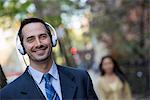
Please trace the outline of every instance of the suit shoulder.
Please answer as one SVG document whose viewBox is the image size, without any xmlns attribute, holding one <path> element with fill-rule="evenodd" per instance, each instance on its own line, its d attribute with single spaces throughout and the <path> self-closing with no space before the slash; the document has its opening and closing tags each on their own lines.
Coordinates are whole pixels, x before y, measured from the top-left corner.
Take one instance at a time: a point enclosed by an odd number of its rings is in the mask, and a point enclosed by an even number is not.
<svg viewBox="0 0 150 100">
<path fill-rule="evenodd" d="M 2 88 L 0 92 L 2 93 L 6 93 L 14 91 L 14 90 L 17 91 L 17 87 L 19 90 L 19 87 L 22 87 L 22 84 L 24 75 L 23 74 L 21 75 L 17 78 L 8 84 L 3 88 Z"/>
<path fill-rule="evenodd" d="M 61 70 L 71 72 L 78 73 L 82 73 L 87 72 L 87 71 L 83 69 L 70 67 L 64 66 L 62 66 L 58 65 L 58 68 L 63 69 Z"/>
<path fill-rule="evenodd" d="M 80 78 L 83 77 L 88 77 L 89 75 L 87 71 L 83 69 L 78 68 L 74 68 L 65 66 L 62 66 L 58 65 L 58 69 L 60 70 L 67 75 L 72 75 Z"/>
</svg>

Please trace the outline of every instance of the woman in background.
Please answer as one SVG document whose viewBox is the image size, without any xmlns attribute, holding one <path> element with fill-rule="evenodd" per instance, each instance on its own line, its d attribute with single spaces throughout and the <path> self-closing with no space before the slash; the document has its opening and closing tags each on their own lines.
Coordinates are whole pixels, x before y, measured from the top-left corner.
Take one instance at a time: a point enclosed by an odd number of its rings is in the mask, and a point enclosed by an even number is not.
<svg viewBox="0 0 150 100">
<path fill-rule="evenodd" d="M 101 62 L 99 66 L 100 71 L 101 73 L 101 77 L 98 83 L 99 90 L 100 94 L 100 98 L 103 100 L 131 100 L 131 92 L 128 84 L 122 71 L 120 70 L 118 65 L 114 59 L 110 56 L 107 56 L 103 57 Z"/>
</svg>

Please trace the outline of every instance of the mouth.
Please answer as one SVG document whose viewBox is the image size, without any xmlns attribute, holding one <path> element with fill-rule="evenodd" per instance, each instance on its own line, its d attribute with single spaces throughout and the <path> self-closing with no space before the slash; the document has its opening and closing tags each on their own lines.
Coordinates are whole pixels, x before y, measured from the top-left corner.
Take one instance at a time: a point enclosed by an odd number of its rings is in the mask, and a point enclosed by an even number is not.
<svg viewBox="0 0 150 100">
<path fill-rule="evenodd" d="M 44 54 L 45 50 L 40 50 L 36 51 L 37 54 L 40 55 Z"/>
<path fill-rule="evenodd" d="M 32 51 L 34 52 L 39 55 L 40 55 L 44 54 L 46 49 L 48 48 L 46 47 L 41 47 L 43 48 L 38 48 Z"/>
</svg>

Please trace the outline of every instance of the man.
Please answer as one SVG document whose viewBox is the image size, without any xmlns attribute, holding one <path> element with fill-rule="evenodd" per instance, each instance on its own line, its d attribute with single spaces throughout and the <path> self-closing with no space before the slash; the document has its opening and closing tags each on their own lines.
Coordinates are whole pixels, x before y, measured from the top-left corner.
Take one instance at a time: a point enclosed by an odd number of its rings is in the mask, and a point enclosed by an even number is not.
<svg viewBox="0 0 150 100">
<path fill-rule="evenodd" d="M 8 100 L 15 99 L 32 99 L 39 100 L 37 99 L 58 100 L 87 100 L 85 99 L 93 100 L 97 100 L 97 97 L 93 89 L 92 81 L 91 80 L 87 72 L 82 70 L 64 67 L 59 65 L 56 65 L 52 57 L 52 49 L 56 44 L 56 38 L 52 36 L 54 35 L 51 30 L 55 31 L 54 30 L 53 28 L 42 20 L 37 18 L 29 18 L 22 21 L 18 34 L 20 39 L 21 45 L 17 47 L 21 53 L 22 55 L 27 54 L 29 57 L 30 64 L 22 75 L 11 83 L 5 87 L 0 92 L 1 99 L 10 99 Z M 19 48 L 21 47 L 22 49 Z"/>
</svg>

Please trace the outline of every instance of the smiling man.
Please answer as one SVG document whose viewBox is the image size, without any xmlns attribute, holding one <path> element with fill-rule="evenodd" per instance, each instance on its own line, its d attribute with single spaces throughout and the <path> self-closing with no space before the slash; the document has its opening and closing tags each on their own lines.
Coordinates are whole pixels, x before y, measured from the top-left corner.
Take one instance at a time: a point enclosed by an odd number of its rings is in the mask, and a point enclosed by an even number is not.
<svg viewBox="0 0 150 100">
<path fill-rule="evenodd" d="M 26 69 L 24 73 L 19 77 L 11 83 L 9 84 L 0 91 L 0 94 L 1 100 L 4 100 L 9 99 L 7 100 L 16 99 L 24 99 L 45 100 L 43 99 L 52 100 L 97 100 L 97 97 L 93 89 L 93 85 L 91 79 L 86 71 L 78 69 L 65 67 L 55 64 L 55 63 L 52 56 L 52 47 L 55 47 L 57 39 L 54 35 L 51 30 L 55 31 L 53 27 L 42 20 L 37 18 L 27 18 L 29 19 L 24 19 L 21 23 L 17 38 L 18 37 L 19 37 L 20 43 L 17 47 L 21 54 L 23 55 L 27 54 L 29 56 L 30 64 Z"/>
</svg>

